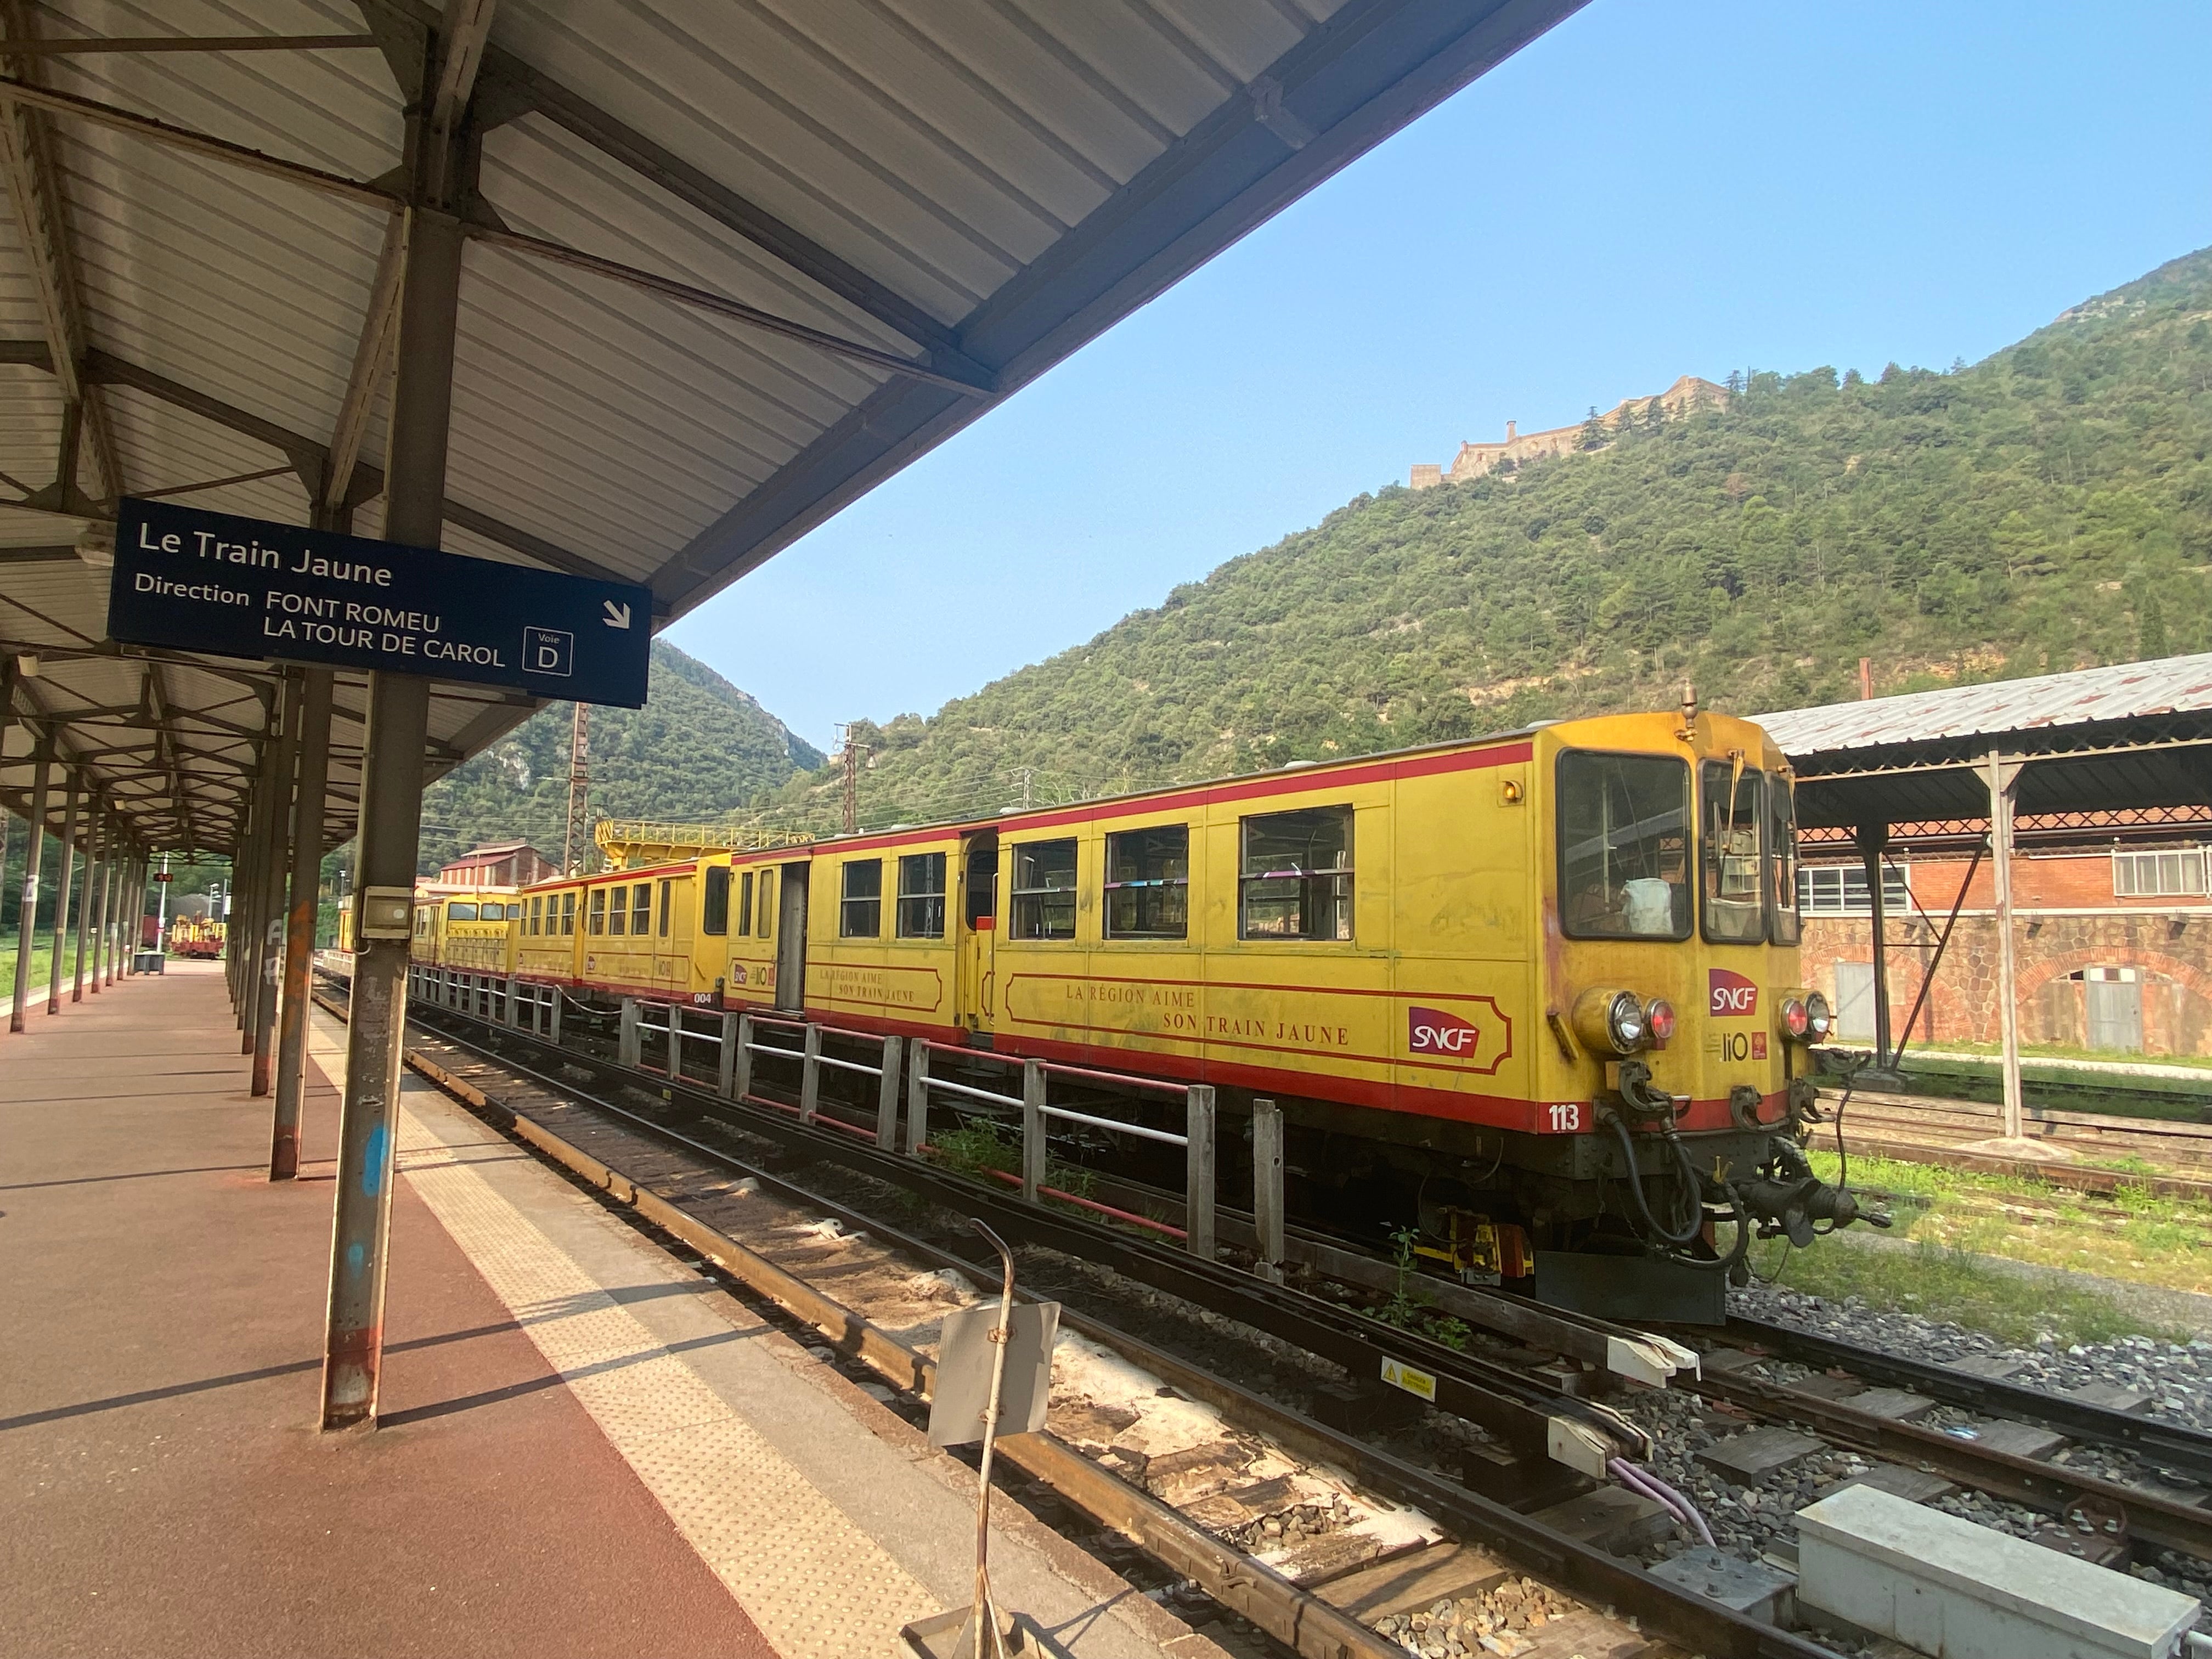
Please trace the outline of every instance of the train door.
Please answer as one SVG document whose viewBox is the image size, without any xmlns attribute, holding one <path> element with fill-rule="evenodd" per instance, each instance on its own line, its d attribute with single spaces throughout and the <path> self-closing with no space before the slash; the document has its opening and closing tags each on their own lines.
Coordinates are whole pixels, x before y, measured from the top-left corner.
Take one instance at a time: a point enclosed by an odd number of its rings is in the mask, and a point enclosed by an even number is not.
<svg viewBox="0 0 2212 1659">
<path fill-rule="evenodd" d="M 988 831 L 967 837 L 963 843 L 957 966 L 957 1005 L 960 1022 L 969 1030 L 985 1029 L 994 1019 L 996 883 L 999 857 L 996 831 Z"/>
<path fill-rule="evenodd" d="M 803 863 L 782 865 L 779 887 L 780 906 L 777 920 L 775 1007 L 785 1012 L 799 1012 L 804 1011 L 809 865 Z"/>
</svg>

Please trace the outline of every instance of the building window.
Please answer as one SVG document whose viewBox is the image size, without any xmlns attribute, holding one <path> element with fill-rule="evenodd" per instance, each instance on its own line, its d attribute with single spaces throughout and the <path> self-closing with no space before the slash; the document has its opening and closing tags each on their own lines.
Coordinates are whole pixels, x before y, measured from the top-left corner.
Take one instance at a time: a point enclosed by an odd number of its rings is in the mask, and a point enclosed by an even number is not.
<svg viewBox="0 0 2212 1659">
<path fill-rule="evenodd" d="M 2113 889 L 2116 896 L 2143 897 L 2204 895 L 2207 890 L 2205 852 L 2203 848 L 2113 853 Z"/>
<path fill-rule="evenodd" d="M 726 866 L 709 866 L 706 872 L 700 931 L 708 935 L 726 935 L 728 930 L 728 913 L 732 872 Z"/>
<path fill-rule="evenodd" d="M 736 931 L 739 936 L 748 936 L 752 933 L 755 876 L 752 872 L 744 872 L 739 878 L 739 902 L 738 919 Z"/>
<path fill-rule="evenodd" d="M 1075 935 L 1078 842 L 1073 838 L 1017 846 L 1013 849 L 1012 937 L 1018 939 L 1072 939 Z"/>
<path fill-rule="evenodd" d="M 588 932 L 597 936 L 606 932 L 606 888 L 592 889 L 590 893 Z M 617 923 L 621 921 L 622 913 L 618 907 L 616 913 Z"/>
<path fill-rule="evenodd" d="M 1801 913 L 1808 915 L 1867 916 L 1872 913 L 1863 864 L 1801 866 L 1796 876 Z M 1911 899 L 1905 868 L 1885 864 L 1883 872 L 1883 899 L 1885 915 L 1889 918 L 1911 913 Z"/>
<path fill-rule="evenodd" d="M 915 939 L 941 939 L 945 933 L 946 854 L 939 852 L 902 856 L 899 860 L 899 883 L 896 921 L 897 937 Z"/>
<path fill-rule="evenodd" d="M 561 932 L 563 937 L 574 935 L 575 927 L 576 892 L 573 890 L 563 893 L 561 896 L 562 916 Z"/>
<path fill-rule="evenodd" d="M 1352 808 L 1340 806 L 1310 809 L 1248 817 L 1242 821 L 1239 938 L 1348 942 L 1353 936 L 1352 894 Z"/>
<path fill-rule="evenodd" d="M 875 938 L 880 935 L 880 904 L 882 884 L 882 863 L 881 860 L 847 860 L 842 866 L 842 890 L 840 919 L 840 935 L 844 938 Z"/>
<path fill-rule="evenodd" d="M 652 915 L 652 884 L 641 882 L 633 888 L 633 912 L 632 932 L 635 936 L 643 937 L 650 933 Z"/>
<path fill-rule="evenodd" d="M 1103 932 L 1108 938 L 1182 939 L 1188 937 L 1188 828 L 1182 824 L 1109 834 L 1106 842 L 1106 870 Z"/>
</svg>

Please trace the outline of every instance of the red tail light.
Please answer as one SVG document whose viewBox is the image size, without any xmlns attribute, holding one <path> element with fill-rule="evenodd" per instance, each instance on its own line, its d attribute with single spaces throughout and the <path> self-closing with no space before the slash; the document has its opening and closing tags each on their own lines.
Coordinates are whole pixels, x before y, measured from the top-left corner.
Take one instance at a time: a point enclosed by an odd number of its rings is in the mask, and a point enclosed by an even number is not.
<svg viewBox="0 0 2212 1659">
<path fill-rule="evenodd" d="M 1655 1045 L 1663 1046 L 1672 1039 L 1675 1033 L 1677 1024 L 1676 1013 L 1671 1004 L 1663 999 L 1656 999 L 1650 1003 L 1645 1012 L 1646 1026 L 1651 1041 Z"/>
<path fill-rule="evenodd" d="M 1784 999 L 1780 1012 L 1782 1024 L 1790 1039 L 1801 1041 L 1804 1039 L 1812 1022 L 1805 1001 L 1795 997 Z"/>
</svg>

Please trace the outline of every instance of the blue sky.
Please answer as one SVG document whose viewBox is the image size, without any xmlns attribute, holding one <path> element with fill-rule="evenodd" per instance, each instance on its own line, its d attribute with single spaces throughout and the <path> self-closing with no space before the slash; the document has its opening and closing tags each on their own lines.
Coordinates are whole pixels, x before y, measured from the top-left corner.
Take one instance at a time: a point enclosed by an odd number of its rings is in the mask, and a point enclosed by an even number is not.
<svg viewBox="0 0 2212 1659">
<path fill-rule="evenodd" d="M 1232 557 L 1267 544 L 1469 439 L 1561 424 L 1692 372 L 1721 380 L 1730 368 L 1971 362 L 2095 294 L 2212 240 L 2212 5 L 2178 3 L 1780 3 L 1769 0 L 1599 0 L 1328 183 L 943 447 L 679 623 L 669 635 L 825 748 L 836 720 L 921 712 L 1089 636 Z"/>
</svg>

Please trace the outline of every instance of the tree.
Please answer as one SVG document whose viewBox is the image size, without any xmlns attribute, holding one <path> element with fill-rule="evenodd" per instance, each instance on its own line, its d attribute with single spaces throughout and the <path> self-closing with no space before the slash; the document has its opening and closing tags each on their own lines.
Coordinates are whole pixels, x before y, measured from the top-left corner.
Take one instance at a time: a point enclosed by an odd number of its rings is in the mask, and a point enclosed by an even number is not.
<svg viewBox="0 0 2212 1659">
<path fill-rule="evenodd" d="M 1578 448 L 1586 451 L 1595 451 L 1604 447 L 1607 441 L 1607 433 L 1595 404 L 1589 406 L 1578 441 Z"/>
</svg>

